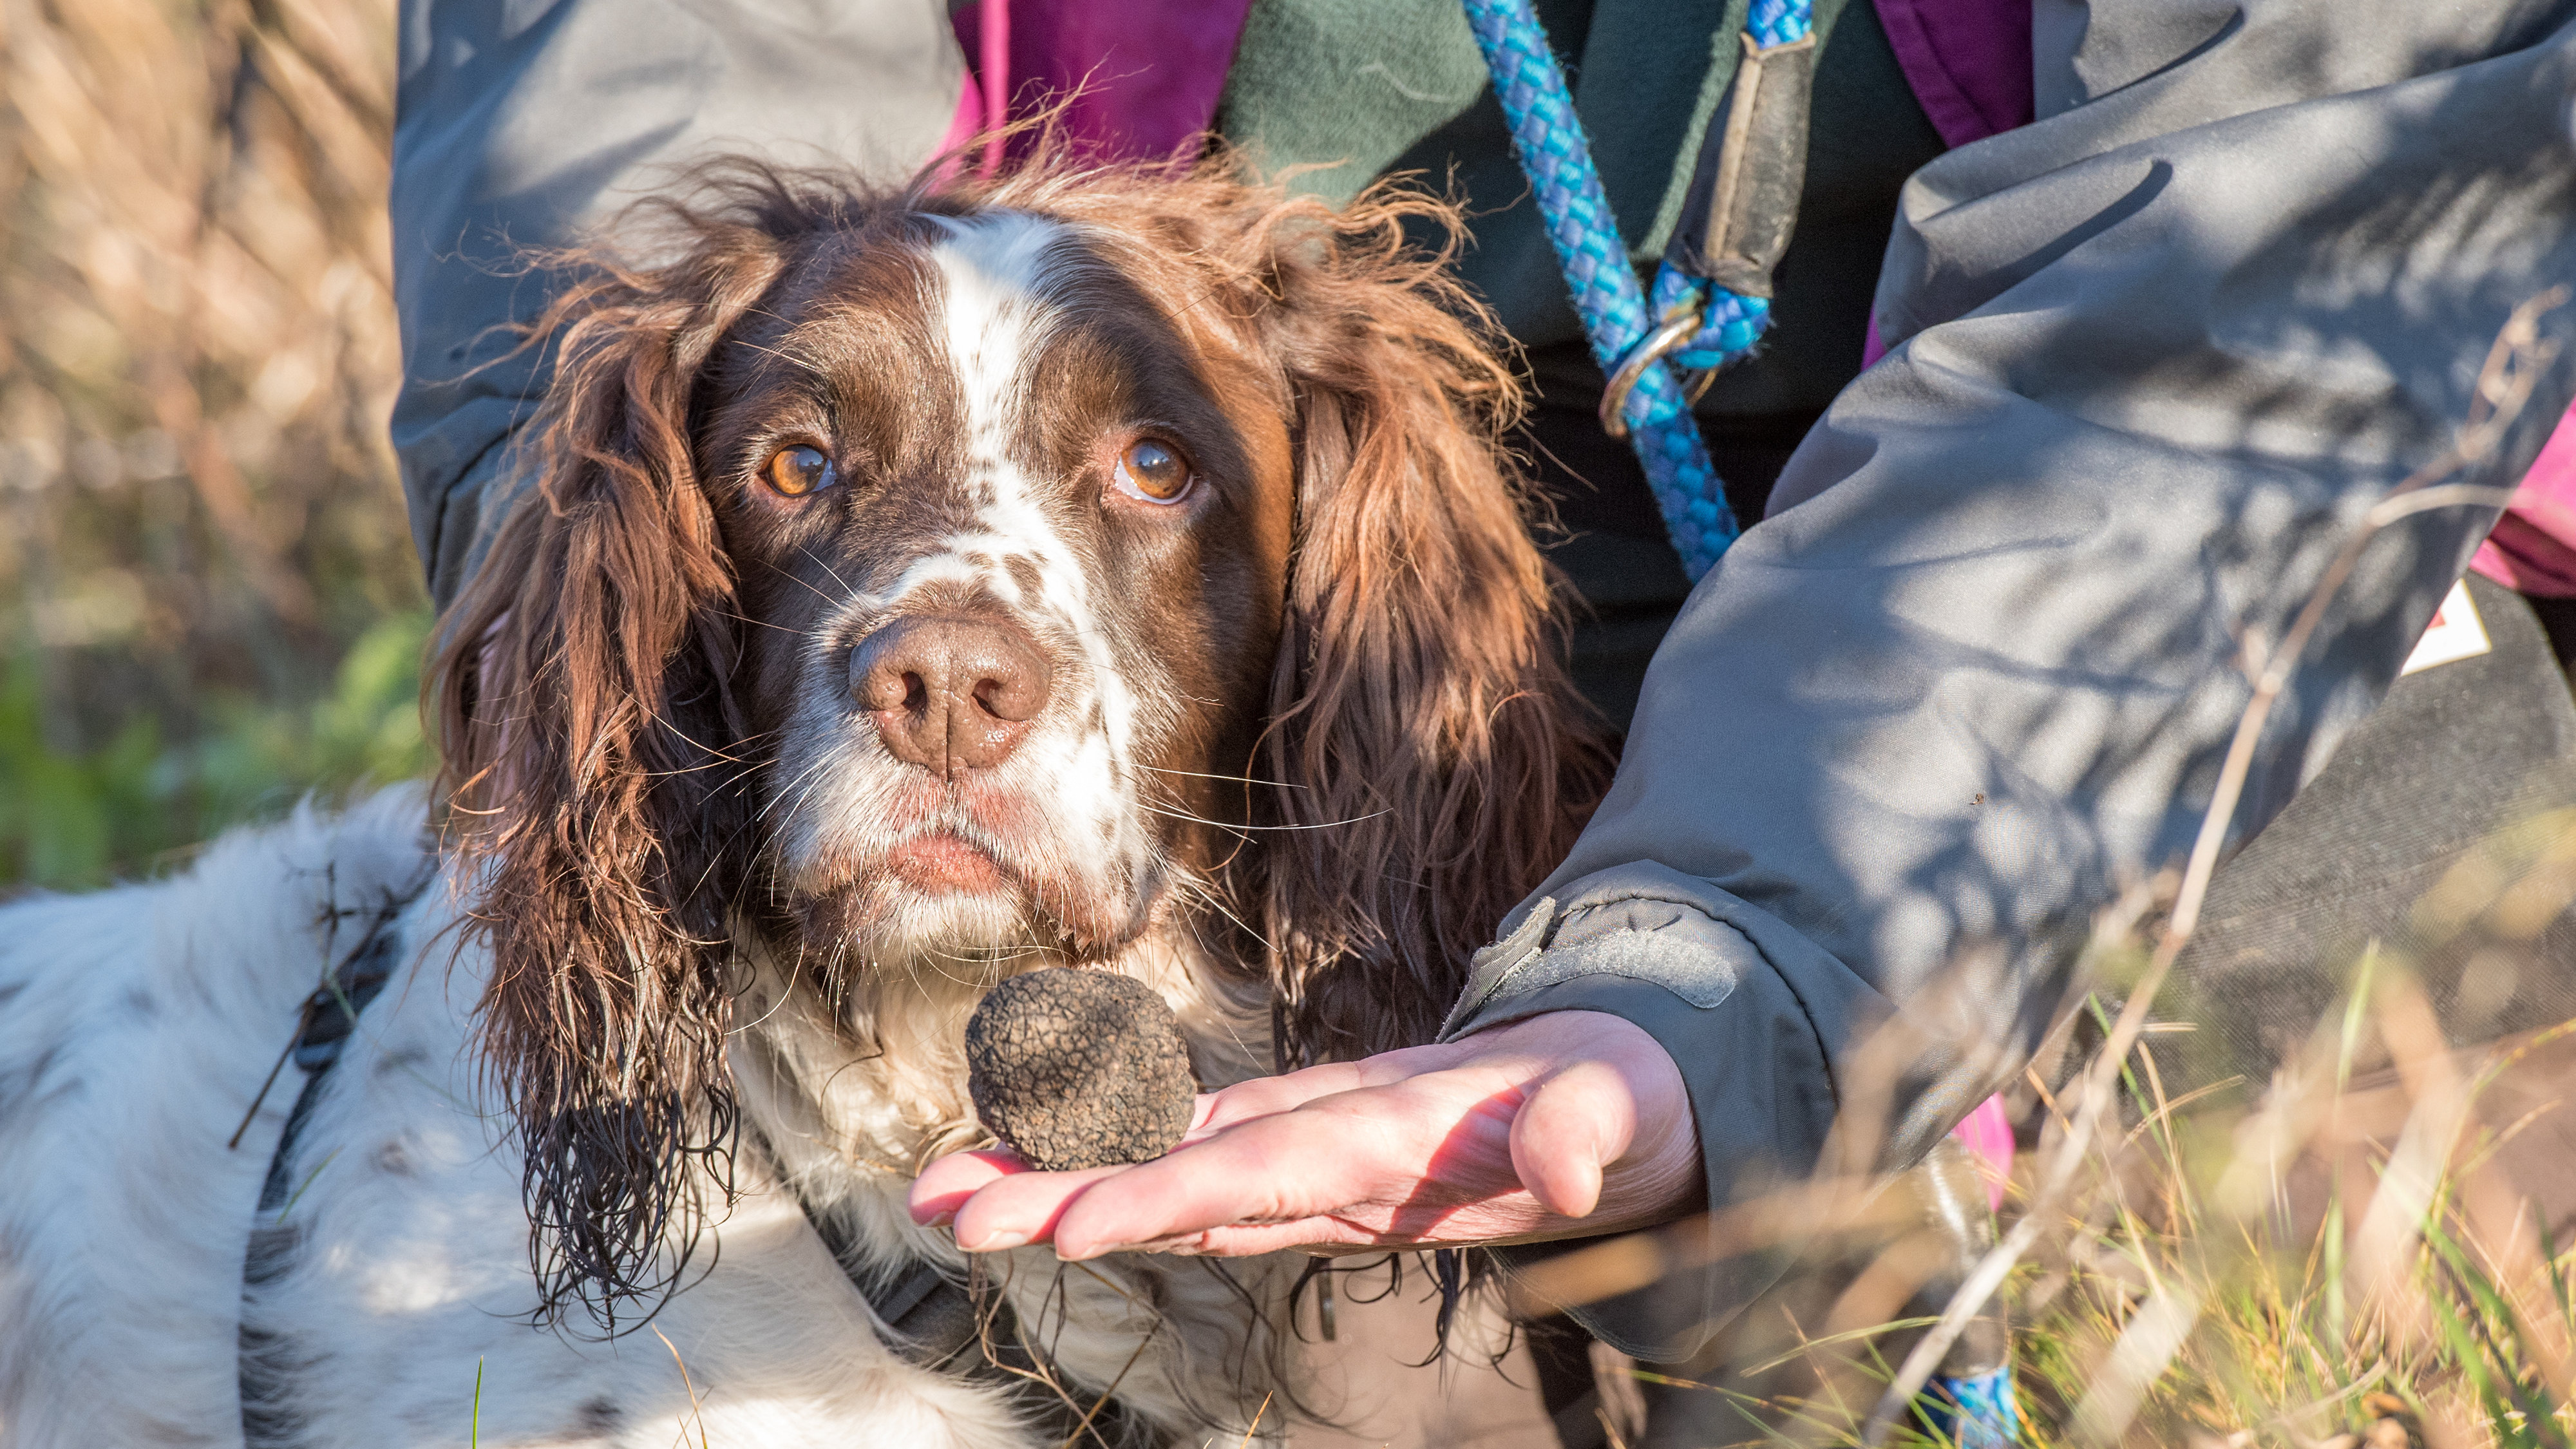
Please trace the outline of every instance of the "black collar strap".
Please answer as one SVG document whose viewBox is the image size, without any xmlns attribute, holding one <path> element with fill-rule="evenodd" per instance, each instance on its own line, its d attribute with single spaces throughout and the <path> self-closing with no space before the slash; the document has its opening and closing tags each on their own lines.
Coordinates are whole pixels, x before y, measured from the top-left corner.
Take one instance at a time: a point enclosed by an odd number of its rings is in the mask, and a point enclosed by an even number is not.
<svg viewBox="0 0 2576 1449">
<path fill-rule="evenodd" d="M 1088 1437 L 1103 1449 L 1150 1440 L 1149 1426 L 1119 1401 L 1107 1398 L 1084 1406 L 1025 1339 L 1014 1311 L 989 1285 L 955 1280 L 924 1259 L 885 1273 L 857 1267 L 864 1259 L 834 1216 L 818 1212 L 799 1194 L 799 1206 L 842 1270 L 890 1333 L 889 1347 L 915 1365 L 986 1382 L 1012 1385 L 1020 1407 L 1045 1438 L 1069 1445 Z M 757 1150 L 768 1150 L 754 1135 Z"/>
</svg>

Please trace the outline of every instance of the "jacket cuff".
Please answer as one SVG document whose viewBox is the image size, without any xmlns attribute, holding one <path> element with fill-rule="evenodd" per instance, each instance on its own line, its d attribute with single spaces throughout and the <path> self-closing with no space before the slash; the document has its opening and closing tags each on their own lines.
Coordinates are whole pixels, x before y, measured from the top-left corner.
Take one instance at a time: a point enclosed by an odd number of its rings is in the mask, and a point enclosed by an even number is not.
<svg viewBox="0 0 2576 1449">
<path fill-rule="evenodd" d="M 1812 1173 L 1839 1105 L 1831 1051 L 1846 1040 L 1853 975 L 1839 962 L 1781 922 L 1706 882 L 1649 862 L 1598 873 L 1525 908 L 1504 939 L 1477 955 L 1471 982 L 1440 1033 L 1445 1041 L 1543 1012 L 1586 1009 L 1615 1015 L 1647 1031 L 1671 1055 L 1686 1084 L 1701 1150 L 1709 1206 L 1718 1209 Z M 1709 1261 L 1645 1288 L 1566 1310 L 1594 1335 L 1641 1360 L 1666 1363 L 1691 1356 L 1718 1327 L 1778 1278 L 1790 1255 L 1784 1250 L 1753 1255 L 1695 1254 Z M 1551 1247 L 1539 1245 L 1495 1250 L 1507 1270 L 1552 1255 Z"/>
</svg>

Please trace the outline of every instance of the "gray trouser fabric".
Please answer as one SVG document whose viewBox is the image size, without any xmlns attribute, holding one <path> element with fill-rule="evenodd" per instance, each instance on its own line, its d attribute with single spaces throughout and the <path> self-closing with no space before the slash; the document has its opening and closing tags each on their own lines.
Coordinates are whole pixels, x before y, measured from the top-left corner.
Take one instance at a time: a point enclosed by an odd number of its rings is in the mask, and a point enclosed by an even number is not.
<svg viewBox="0 0 2576 1449">
<path fill-rule="evenodd" d="M 546 360 L 510 330 L 542 310 L 550 279 L 530 251 L 569 246 L 637 200 L 682 180 L 689 165 L 732 153 L 785 165 L 854 164 L 901 178 L 930 156 L 955 111 L 964 68 L 940 0 L 774 0 L 755 6 L 698 5 L 685 0 L 402 0 L 391 208 L 396 296 L 405 376 L 391 421 L 415 536 L 437 601 L 452 600 L 509 497 L 505 446 L 542 391 Z"/>
<path fill-rule="evenodd" d="M 2198 929 L 2156 1007 L 2158 1017 L 2193 1029 L 2157 1038 L 2158 1071 L 2171 1094 L 2240 1081 L 2249 1095 L 2312 1036 L 2367 956 L 2378 970 L 2416 976 L 2451 1041 L 2483 1042 L 2576 1019 L 2576 911 L 2487 913 L 2484 893 L 2444 892 L 2444 880 L 2470 881 L 2486 858 L 2510 881 L 2513 826 L 2551 812 L 2561 823 L 2576 812 L 2576 703 L 2533 610 L 2504 587 L 2472 573 L 2465 582 L 2491 646 L 2486 653 L 2421 670 L 2400 680 L 2323 769 L 2214 879 Z M 2384 1046 L 2361 1041 L 2350 1070 L 2359 1075 L 2386 1066 Z"/>
<path fill-rule="evenodd" d="M 1943 156 L 1908 183 L 1876 309 L 1894 354 L 1847 389 L 1791 460 L 1760 523 L 1696 589 L 1649 671 L 1616 785 L 1569 860 L 1511 920 L 1450 1021 L 1453 1034 L 1553 1008 L 1615 1011 L 1671 1048 L 1694 1096 L 1713 1203 L 1818 1163 L 1832 1119 L 1892 1072 L 1892 1114 L 1868 1161 L 1907 1162 L 2016 1068 L 2046 1027 L 2094 909 L 2188 849 L 2249 688 L 2234 664 L 2242 631 L 2277 639 L 2344 537 L 2377 496 L 2448 447 L 2490 343 L 2513 306 L 2576 273 L 2576 36 L 2569 4 L 2443 8 L 2254 0 L 2239 7 L 2103 5 L 2043 34 L 2041 93 L 2071 104 L 2050 119 Z M 2262 740 L 2235 837 L 2260 829 L 2384 692 L 2493 514 L 2465 507 L 2419 516 L 2381 535 L 2327 617 Z M 1696 1281 L 1585 1309 L 1586 1324 L 1640 1356 L 1673 1358 L 1768 1279 L 1764 1263 L 1731 1259 Z M 2528 465 L 2571 391 L 2558 369 L 2474 481 L 2508 484 Z M 1870 1038 L 1902 1047 L 1897 1067 L 1863 1057 Z M 2573 307 L 2543 324 L 2562 343 L 2576 327 Z"/>
</svg>

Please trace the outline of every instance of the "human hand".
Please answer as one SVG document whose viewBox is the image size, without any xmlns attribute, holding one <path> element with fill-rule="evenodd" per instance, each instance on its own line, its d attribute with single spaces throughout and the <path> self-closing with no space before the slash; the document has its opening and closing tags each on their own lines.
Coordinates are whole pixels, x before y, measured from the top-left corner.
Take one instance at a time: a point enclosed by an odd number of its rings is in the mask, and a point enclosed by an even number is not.
<svg viewBox="0 0 2576 1449">
<path fill-rule="evenodd" d="M 1651 1035 L 1620 1017 L 1573 1010 L 1531 1017 L 1460 1040 L 1249 1081 L 1198 1099 L 1192 1130 L 1170 1154 L 1148 1163 L 1075 1172 L 1037 1172 L 1005 1150 L 956 1153 L 931 1163 L 913 1186 L 909 1207 L 917 1223 L 952 1225 L 961 1248 L 990 1252 L 1050 1240 L 1066 1261 L 1135 1249 L 1233 1256 L 1297 1248 L 1435 1247 L 1611 1232 L 1667 1220 L 1694 1207 L 1705 1189 L 1694 1122 L 1679 1069 Z"/>
</svg>

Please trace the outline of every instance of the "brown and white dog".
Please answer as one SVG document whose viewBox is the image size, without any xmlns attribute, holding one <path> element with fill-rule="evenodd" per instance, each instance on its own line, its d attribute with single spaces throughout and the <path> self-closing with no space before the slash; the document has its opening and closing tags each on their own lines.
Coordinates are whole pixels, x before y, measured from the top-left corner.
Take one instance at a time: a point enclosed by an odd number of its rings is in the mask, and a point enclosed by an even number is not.
<svg viewBox="0 0 2576 1449">
<path fill-rule="evenodd" d="M 1034 1444 L 1031 1392 L 915 1366 L 896 1353 L 807 1217 L 830 1224 L 859 1272 L 964 1260 L 902 1207 L 919 1164 L 976 1139 L 959 1038 L 979 994 L 1008 973 L 1061 965 L 1134 974 L 1174 1002 L 1204 1083 L 1426 1040 L 1498 916 L 1557 861 L 1607 778 L 1606 751 L 1555 659 L 1549 586 L 1499 434 L 1518 398 L 1466 300 L 1405 227 L 1449 221 L 1435 202 L 1382 193 L 1339 213 L 1206 167 L 1191 175 L 1049 163 L 993 180 L 875 192 L 847 179 L 736 166 L 665 208 L 658 263 L 588 262 L 540 326 L 558 367 L 521 500 L 447 624 L 433 692 L 445 764 L 444 847 L 430 852 L 416 793 L 222 842 L 179 879 L 0 910 L 0 1438 L 26 1443 L 284 1444 L 800 1444 Z M 1040 1247 L 983 1264 L 1055 1395 L 1192 1445 L 1300 1397 L 1283 1327 L 1289 1266 L 1132 1257 L 1066 1268 Z M 436 876 L 391 922 L 403 962 L 323 1084 L 282 1168 L 294 1192 L 254 1225 L 250 1209 L 293 1092 L 279 1090 L 226 1149 L 325 960 L 423 872 Z"/>
</svg>

